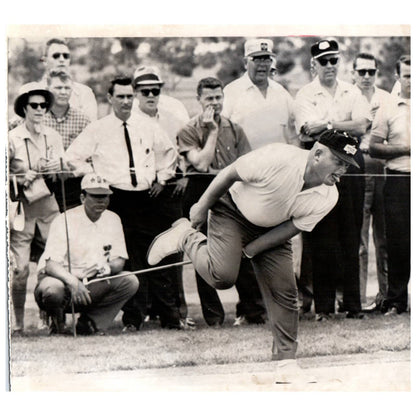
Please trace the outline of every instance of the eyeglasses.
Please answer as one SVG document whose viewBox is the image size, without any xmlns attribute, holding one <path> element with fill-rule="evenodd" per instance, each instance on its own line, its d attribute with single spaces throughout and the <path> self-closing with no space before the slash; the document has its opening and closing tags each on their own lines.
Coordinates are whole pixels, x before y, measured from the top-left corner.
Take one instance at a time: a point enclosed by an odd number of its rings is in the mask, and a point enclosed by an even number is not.
<svg viewBox="0 0 416 416">
<path fill-rule="evenodd" d="M 360 69 L 355 71 L 361 76 L 365 76 L 367 72 L 370 75 L 368 76 L 373 76 L 375 75 L 377 70 L 375 69 Z"/>
<path fill-rule="evenodd" d="M 53 59 L 58 59 L 62 56 L 66 60 L 70 58 L 70 53 L 61 53 L 57 52 L 53 54 L 52 55 Z"/>
<path fill-rule="evenodd" d="M 329 59 L 321 57 L 322 58 L 317 58 L 318 61 L 321 66 L 325 66 L 329 63 L 331 63 L 332 66 L 336 65 L 338 63 L 338 59 L 337 57 L 329 58 Z"/>
<path fill-rule="evenodd" d="M 148 97 L 151 92 L 153 96 L 159 96 L 161 89 L 157 88 L 154 88 L 150 89 L 141 89 L 140 91 L 143 96 Z"/>
<path fill-rule="evenodd" d="M 36 103 L 30 102 L 32 103 L 28 103 L 28 104 L 31 108 L 36 110 L 36 109 L 40 107 L 42 109 L 46 109 L 48 104 L 49 103 L 44 102 L 40 103 Z"/>
<path fill-rule="evenodd" d="M 270 56 L 251 56 L 253 57 L 249 57 L 249 61 L 250 60 L 256 63 L 270 63 L 272 62 L 272 58 L 271 60 Z"/>
</svg>

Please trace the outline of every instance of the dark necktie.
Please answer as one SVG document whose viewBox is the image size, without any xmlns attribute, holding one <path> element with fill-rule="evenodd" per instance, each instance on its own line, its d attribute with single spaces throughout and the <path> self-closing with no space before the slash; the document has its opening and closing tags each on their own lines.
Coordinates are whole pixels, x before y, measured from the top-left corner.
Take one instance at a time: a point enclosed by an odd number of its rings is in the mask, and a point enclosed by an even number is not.
<svg viewBox="0 0 416 416">
<path fill-rule="evenodd" d="M 128 152 L 129 156 L 129 164 L 131 180 L 131 184 L 134 186 L 138 185 L 137 184 L 137 178 L 136 176 L 134 163 L 131 144 L 126 122 L 123 122 L 125 139 Z"/>
</svg>

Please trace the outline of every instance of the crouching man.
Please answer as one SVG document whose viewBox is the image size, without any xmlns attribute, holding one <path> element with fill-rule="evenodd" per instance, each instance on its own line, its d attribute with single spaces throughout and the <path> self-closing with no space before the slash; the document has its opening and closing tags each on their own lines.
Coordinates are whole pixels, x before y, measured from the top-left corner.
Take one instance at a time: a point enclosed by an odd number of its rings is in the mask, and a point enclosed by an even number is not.
<svg viewBox="0 0 416 416">
<path fill-rule="evenodd" d="M 278 356 L 276 383 L 315 382 L 316 378 L 304 372 L 297 364 L 296 358 L 298 323 L 297 289 L 292 260 L 291 238 L 301 231 L 310 231 L 335 205 L 338 199 L 338 192 L 335 186 L 350 164 L 358 165 L 352 156 L 357 152 L 358 142 L 346 133 L 328 129 L 309 151 L 290 145 L 279 143 L 264 146 L 241 157 L 220 172 L 190 211 L 190 221 L 181 218 L 166 232 L 156 237 L 149 249 L 148 261 L 151 266 L 173 252 L 184 251 L 192 262 L 196 270 L 206 282 L 217 289 L 226 289 L 232 286 L 237 278 L 242 256 L 250 258 L 265 303 Z M 196 231 L 208 220 L 208 236 Z"/>
<path fill-rule="evenodd" d="M 51 226 L 46 244 L 45 250 L 38 263 L 38 283 L 35 289 L 35 299 L 40 308 L 46 311 L 51 318 L 50 333 L 65 333 L 65 313 L 71 313 L 71 298 L 74 304 L 75 311 L 80 313 L 76 328 L 78 334 L 87 335 L 101 332 L 109 326 L 122 307 L 137 291 L 139 286 L 137 277 L 133 275 L 87 283 L 91 280 L 115 275 L 121 272 L 128 257 L 120 218 L 114 213 L 107 210 L 111 193 L 107 180 L 95 174 L 88 174 L 81 180 L 81 199 L 82 205 L 67 211 L 56 217 Z"/>
</svg>

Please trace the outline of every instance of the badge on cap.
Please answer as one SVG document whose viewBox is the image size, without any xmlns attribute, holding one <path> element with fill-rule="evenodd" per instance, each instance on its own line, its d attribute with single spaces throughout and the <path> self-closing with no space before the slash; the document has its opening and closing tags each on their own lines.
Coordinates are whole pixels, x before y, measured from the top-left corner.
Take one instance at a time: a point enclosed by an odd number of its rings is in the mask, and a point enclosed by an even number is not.
<svg viewBox="0 0 416 416">
<path fill-rule="evenodd" d="M 330 45 L 328 41 L 324 41 L 320 43 L 319 46 L 318 46 L 320 50 L 324 50 L 330 47 Z"/>
<path fill-rule="evenodd" d="M 357 149 L 353 146 L 349 144 L 348 144 L 342 149 L 348 154 L 355 155 L 357 151 Z"/>
</svg>

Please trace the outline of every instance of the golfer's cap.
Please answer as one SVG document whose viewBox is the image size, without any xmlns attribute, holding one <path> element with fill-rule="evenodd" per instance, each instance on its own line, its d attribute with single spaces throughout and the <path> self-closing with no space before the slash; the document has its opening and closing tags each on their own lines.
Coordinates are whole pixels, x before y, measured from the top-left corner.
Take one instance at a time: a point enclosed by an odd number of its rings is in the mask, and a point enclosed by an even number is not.
<svg viewBox="0 0 416 416">
<path fill-rule="evenodd" d="M 255 56 L 264 56 L 262 55 L 276 56 L 273 52 L 273 47 L 274 45 L 272 40 L 268 39 L 261 38 L 259 39 L 250 39 L 245 42 L 244 47 L 244 57 Z"/>
<path fill-rule="evenodd" d="M 109 195 L 113 193 L 109 187 L 109 183 L 103 177 L 93 173 L 89 173 L 91 174 L 86 174 L 83 178 L 81 182 L 81 189 L 85 191 L 90 194 L 97 195 Z"/>
<path fill-rule="evenodd" d="M 333 129 L 323 131 L 318 140 L 320 143 L 328 147 L 333 154 L 344 161 L 355 166 L 355 167 L 360 168 L 357 162 L 355 161 L 354 156 L 357 153 L 359 144 L 358 140 L 348 134 L 347 132 Z"/>
<path fill-rule="evenodd" d="M 327 55 L 339 54 L 339 50 L 338 43 L 334 40 L 321 40 L 312 45 L 311 50 L 311 54 L 313 58 L 318 58 Z"/>
<path fill-rule="evenodd" d="M 144 66 L 142 65 L 137 68 L 134 73 L 133 79 L 133 83 L 134 87 L 141 85 L 163 85 L 164 83 L 159 72 L 158 68 L 151 66 Z"/>
</svg>

